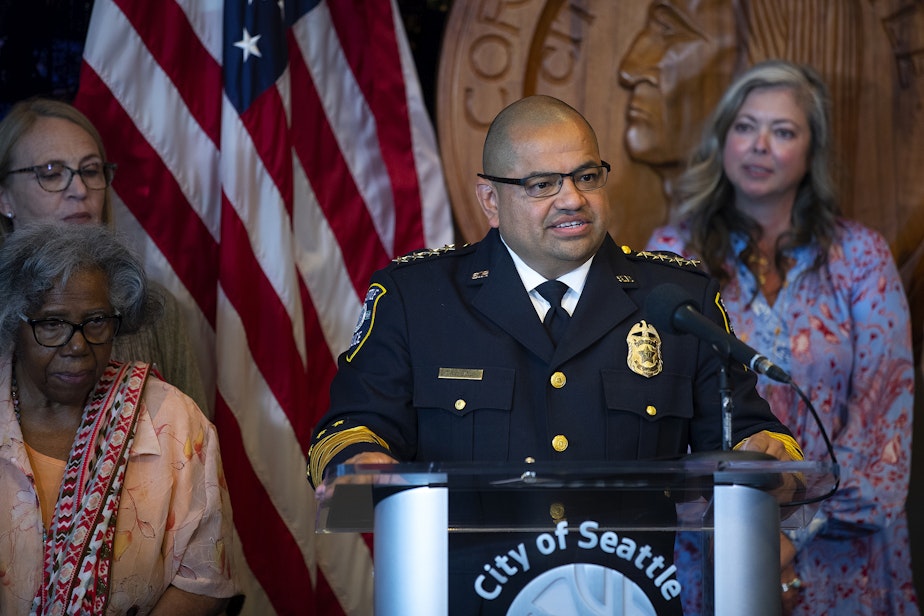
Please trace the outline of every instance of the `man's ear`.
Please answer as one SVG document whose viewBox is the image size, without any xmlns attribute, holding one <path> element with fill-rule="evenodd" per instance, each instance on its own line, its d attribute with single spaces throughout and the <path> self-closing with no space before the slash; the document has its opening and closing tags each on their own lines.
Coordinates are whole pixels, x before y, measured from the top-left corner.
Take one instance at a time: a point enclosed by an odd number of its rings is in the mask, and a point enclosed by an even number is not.
<svg viewBox="0 0 924 616">
<path fill-rule="evenodd" d="M 496 189 L 489 181 L 481 180 L 475 183 L 475 190 L 476 196 L 487 219 L 489 226 L 493 228 L 498 228 L 498 195 Z"/>
</svg>

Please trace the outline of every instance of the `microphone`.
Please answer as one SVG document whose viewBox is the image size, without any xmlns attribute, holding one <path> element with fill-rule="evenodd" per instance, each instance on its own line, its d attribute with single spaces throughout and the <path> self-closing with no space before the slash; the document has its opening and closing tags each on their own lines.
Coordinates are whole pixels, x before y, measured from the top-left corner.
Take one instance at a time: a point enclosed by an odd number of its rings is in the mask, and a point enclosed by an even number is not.
<svg viewBox="0 0 924 616">
<path fill-rule="evenodd" d="M 730 357 L 748 366 L 754 371 L 765 375 L 774 380 L 787 384 L 794 389 L 812 415 L 824 441 L 833 466 L 834 485 L 827 493 L 819 496 L 794 500 L 780 505 L 787 507 L 799 506 L 819 502 L 828 498 L 838 490 L 840 482 L 839 467 L 832 443 L 811 401 L 786 372 L 774 364 L 767 358 L 726 331 L 701 313 L 697 304 L 683 288 L 673 283 L 666 283 L 655 287 L 646 299 L 644 308 L 654 327 L 673 334 L 689 333 L 707 342 L 723 357 Z M 725 441 L 729 440 L 731 428 L 730 414 L 723 403 L 723 411 L 728 417 L 724 421 Z"/>
<path fill-rule="evenodd" d="M 723 357 L 730 357 L 746 365 L 755 372 L 782 383 L 791 384 L 793 380 L 784 370 L 774 364 L 766 357 L 731 334 L 701 313 L 696 303 L 682 287 L 672 283 L 666 283 L 655 287 L 646 299 L 645 310 L 654 326 L 672 334 L 688 333 L 708 343 Z"/>
</svg>

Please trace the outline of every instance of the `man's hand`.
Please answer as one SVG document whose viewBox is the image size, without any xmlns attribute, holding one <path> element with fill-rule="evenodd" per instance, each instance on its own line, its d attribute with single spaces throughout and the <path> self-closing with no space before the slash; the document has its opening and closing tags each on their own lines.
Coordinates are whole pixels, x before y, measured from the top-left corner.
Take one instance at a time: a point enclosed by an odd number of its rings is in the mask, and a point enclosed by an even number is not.
<svg viewBox="0 0 924 616">
<path fill-rule="evenodd" d="M 398 463 L 398 461 L 392 457 L 382 452 L 364 452 L 353 456 L 344 462 L 346 464 L 389 464 Z"/>
<path fill-rule="evenodd" d="M 770 436 L 768 432 L 762 431 L 744 440 L 737 450 L 746 451 L 753 451 L 766 453 L 781 461 L 797 461 L 788 452 L 781 441 Z"/>
<path fill-rule="evenodd" d="M 753 451 L 765 453 L 783 462 L 802 461 L 792 457 L 781 440 L 772 437 L 767 431 L 762 431 L 744 440 L 737 449 L 745 451 Z M 770 491 L 781 505 L 798 500 L 804 493 L 805 485 L 800 473 L 787 472 L 781 474 L 781 484 L 776 488 Z M 785 519 L 792 515 L 798 508 L 784 507 L 781 511 L 781 518 Z"/>
<path fill-rule="evenodd" d="M 315 494 L 318 499 L 330 498 L 336 485 L 351 484 L 370 484 L 376 481 L 379 476 L 374 474 L 362 473 L 364 474 L 354 474 L 339 477 L 329 484 L 326 481 L 317 487 Z M 399 461 L 383 452 L 362 452 L 344 461 L 344 464 L 395 464 Z"/>
</svg>

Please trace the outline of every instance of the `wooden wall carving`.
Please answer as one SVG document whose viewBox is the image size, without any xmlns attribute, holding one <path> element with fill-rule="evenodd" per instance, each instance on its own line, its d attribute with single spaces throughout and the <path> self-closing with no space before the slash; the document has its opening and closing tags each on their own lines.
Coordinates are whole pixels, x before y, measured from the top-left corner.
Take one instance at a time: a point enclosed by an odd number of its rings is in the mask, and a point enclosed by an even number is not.
<svg viewBox="0 0 924 616">
<path fill-rule="evenodd" d="M 641 247 L 654 227 L 670 218 L 669 190 L 716 99 L 737 72 L 757 61 L 777 56 L 813 65 L 826 78 L 833 94 L 837 173 L 844 213 L 881 231 L 892 245 L 913 303 L 917 342 L 924 319 L 924 0 L 676 0 L 645 2 L 633 0 L 455 0 L 447 23 L 437 81 L 437 128 L 456 223 L 463 241 L 476 241 L 487 229 L 473 192 L 484 135 L 490 121 L 501 108 L 526 94 L 543 93 L 558 96 L 583 112 L 598 131 L 602 156 L 615 166 L 608 188 L 614 209 L 613 235 L 619 242 Z M 626 113 L 629 104 L 643 109 L 651 121 L 627 123 Z"/>
</svg>

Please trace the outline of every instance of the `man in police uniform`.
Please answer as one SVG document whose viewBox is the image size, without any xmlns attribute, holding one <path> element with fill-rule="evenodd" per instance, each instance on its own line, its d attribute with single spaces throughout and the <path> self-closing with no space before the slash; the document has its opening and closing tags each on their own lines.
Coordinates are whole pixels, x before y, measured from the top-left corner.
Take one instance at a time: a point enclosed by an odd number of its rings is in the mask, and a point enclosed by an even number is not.
<svg viewBox="0 0 924 616">
<path fill-rule="evenodd" d="M 403 257 L 374 276 L 351 346 L 339 359 L 339 370 L 331 389 L 331 408 L 318 427 L 310 452 L 311 481 L 318 486 L 324 469 L 333 462 L 537 460 L 635 460 L 721 449 L 721 423 L 717 374 L 722 360 L 708 345 L 691 336 L 655 331 L 644 311 L 646 296 L 657 285 L 670 282 L 684 287 L 713 321 L 727 326 L 718 301 L 718 285 L 691 262 L 619 248 L 607 235 L 606 172 L 592 128 L 578 112 L 555 98 L 535 95 L 508 106 L 493 122 L 485 142 L 483 162 L 486 177 L 479 177 L 475 191 L 492 228 L 481 242 L 463 248 L 426 251 Z M 746 448 L 791 460 L 799 448 L 754 390 L 755 376 L 734 365 L 734 439 Z M 534 288 L 555 278 L 569 285 L 562 304 L 572 315 L 562 340 L 555 346 L 542 323 L 550 304 Z M 654 348 L 658 360 L 645 359 L 644 347 Z M 660 343 L 638 345 L 640 337 Z"/>
<path fill-rule="evenodd" d="M 492 229 L 476 245 L 419 252 L 400 258 L 374 275 L 350 348 L 339 357 L 339 369 L 331 388 L 331 407 L 317 427 L 309 455 L 309 477 L 316 487 L 329 464 L 407 461 L 609 461 L 661 458 L 722 449 L 722 427 L 718 372 L 723 361 L 709 345 L 689 335 L 674 335 L 652 327 L 644 307 L 649 292 L 661 283 L 679 284 L 700 305 L 705 315 L 727 329 L 716 282 L 689 261 L 663 254 L 639 253 L 616 245 L 607 234 L 609 207 L 604 187 L 609 167 L 600 157 L 595 133 L 579 112 L 551 96 L 532 96 L 511 104 L 498 115 L 487 133 L 476 194 Z M 798 446 L 755 391 L 756 377 L 739 364 L 730 369 L 734 407 L 733 439 L 742 449 L 765 452 L 781 460 L 802 459 Z M 548 310 L 558 310 L 536 288 L 551 279 L 568 285 L 562 300 L 564 331 L 556 345 L 543 322 Z"/>
</svg>

